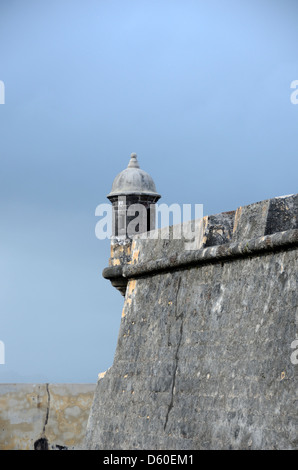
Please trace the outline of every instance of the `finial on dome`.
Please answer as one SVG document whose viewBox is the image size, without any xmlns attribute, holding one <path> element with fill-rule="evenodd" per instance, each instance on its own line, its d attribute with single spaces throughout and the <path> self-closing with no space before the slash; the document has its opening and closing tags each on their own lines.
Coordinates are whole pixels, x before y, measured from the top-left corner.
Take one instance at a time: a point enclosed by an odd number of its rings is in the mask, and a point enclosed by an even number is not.
<svg viewBox="0 0 298 470">
<path fill-rule="evenodd" d="M 135 153 L 131 153 L 131 156 L 129 164 L 128 163 L 128 168 L 140 168 L 137 158 L 137 154 Z"/>
</svg>

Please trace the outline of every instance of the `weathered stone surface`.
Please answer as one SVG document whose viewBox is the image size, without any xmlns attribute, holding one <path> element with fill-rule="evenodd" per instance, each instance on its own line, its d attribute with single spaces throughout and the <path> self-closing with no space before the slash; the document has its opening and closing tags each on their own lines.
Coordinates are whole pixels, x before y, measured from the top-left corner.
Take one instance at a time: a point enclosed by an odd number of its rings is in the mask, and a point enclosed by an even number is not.
<svg viewBox="0 0 298 470">
<path fill-rule="evenodd" d="M 293 229 L 298 229 L 298 194 L 295 195 L 282 197 L 271 199 L 269 207 L 267 220 L 265 232 L 265 235 L 270 234 L 277 232 L 282 231 Z"/>
<path fill-rule="evenodd" d="M 83 446 L 88 418 L 95 388 L 95 384 L 0 384 L 0 450 L 55 450 L 78 449 Z"/>
<path fill-rule="evenodd" d="M 189 252 L 177 251 L 176 241 L 160 241 L 154 250 L 148 241 L 134 240 L 132 250 L 133 263 L 121 268 L 128 281 L 114 364 L 98 382 L 87 428 L 86 447 L 93 449 L 297 449 L 297 366 L 291 362 L 291 344 L 297 336 L 298 306 L 298 257 L 297 196 L 291 196 L 255 204 L 230 214 L 222 233 L 226 233 L 224 243 L 208 229 L 208 217 L 204 222 L 200 248 Z M 213 224 L 222 225 L 226 215 L 213 217 Z M 217 245 L 206 246 L 207 237 Z"/>
<path fill-rule="evenodd" d="M 194 265 L 216 262 L 220 260 L 225 261 L 235 258 L 260 255 L 266 252 L 290 248 L 298 245 L 298 229 L 294 230 L 289 230 L 285 232 L 280 232 L 270 235 L 249 240 L 245 240 L 239 243 L 229 243 L 199 250 L 183 251 L 167 258 L 166 255 L 162 258 L 132 265 L 127 265 L 115 268 L 106 268 L 103 274 L 107 273 L 107 278 L 119 277 L 134 278 L 164 271 L 170 271 L 188 268 Z"/>
<path fill-rule="evenodd" d="M 187 264 L 195 258 L 202 261 L 214 258 L 232 257 L 259 250 L 270 249 L 270 245 L 282 245 L 293 244 L 293 240 L 296 236 L 294 231 L 298 229 L 298 195 L 290 195 L 276 198 L 241 207 L 234 211 L 208 216 L 179 225 L 167 227 L 134 237 L 129 252 L 129 258 L 122 258 L 112 245 L 111 252 L 110 266 L 118 266 L 114 270 L 105 269 L 103 273 L 104 277 L 111 280 L 112 284 L 124 294 L 127 283 L 126 278 L 137 273 L 165 269 L 165 265 L 171 268 L 180 264 Z M 290 233 L 287 235 L 280 235 L 285 231 Z M 132 267 L 137 264 L 136 270 Z M 273 238 L 268 236 L 273 234 Z"/>
<path fill-rule="evenodd" d="M 241 241 L 263 236 L 265 234 L 266 222 L 267 224 L 268 209 L 270 204 L 270 200 L 266 200 L 251 205 L 238 208 L 235 214 L 235 218 L 233 232 L 233 241 Z"/>
</svg>

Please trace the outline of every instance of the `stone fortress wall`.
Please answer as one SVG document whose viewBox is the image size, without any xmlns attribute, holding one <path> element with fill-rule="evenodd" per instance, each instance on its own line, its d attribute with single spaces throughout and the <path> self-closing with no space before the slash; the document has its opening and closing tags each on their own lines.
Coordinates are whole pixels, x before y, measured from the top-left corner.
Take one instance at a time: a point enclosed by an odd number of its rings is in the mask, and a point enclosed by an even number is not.
<svg viewBox="0 0 298 470">
<path fill-rule="evenodd" d="M 298 304 L 298 194 L 259 202 L 230 212 L 204 217 L 196 226 L 197 233 L 195 250 L 186 249 L 185 240 L 145 240 L 135 236 L 130 248 L 131 254 L 127 263 L 113 261 L 103 274 L 115 287 L 124 286 L 125 299 L 116 351 L 112 367 L 98 381 L 87 426 L 86 449 L 297 449 L 297 366 L 291 360 L 291 346 L 297 336 Z"/>
</svg>

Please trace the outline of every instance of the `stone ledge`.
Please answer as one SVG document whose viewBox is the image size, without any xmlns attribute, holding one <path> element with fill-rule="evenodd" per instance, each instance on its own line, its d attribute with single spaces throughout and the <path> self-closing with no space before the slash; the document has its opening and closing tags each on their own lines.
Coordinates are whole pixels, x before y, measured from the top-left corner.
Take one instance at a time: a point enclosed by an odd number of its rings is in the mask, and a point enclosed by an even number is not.
<svg viewBox="0 0 298 470">
<path fill-rule="evenodd" d="M 169 271 L 187 267 L 196 264 L 202 264 L 242 257 L 246 257 L 292 247 L 298 246 L 298 229 L 294 229 L 248 240 L 238 243 L 233 242 L 197 250 L 178 253 L 170 257 L 165 257 L 155 260 L 137 264 L 105 268 L 103 272 L 104 277 L 112 281 L 123 277 L 128 279 L 148 275 L 152 275 L 161 271 Z"/>
</svg>

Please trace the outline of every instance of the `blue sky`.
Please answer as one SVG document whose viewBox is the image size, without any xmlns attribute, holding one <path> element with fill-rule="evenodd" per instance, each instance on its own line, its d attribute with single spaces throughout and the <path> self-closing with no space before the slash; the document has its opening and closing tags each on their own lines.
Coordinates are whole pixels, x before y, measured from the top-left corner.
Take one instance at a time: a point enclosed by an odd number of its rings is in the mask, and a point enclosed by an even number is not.
<svg viewBox="0 0 298 470">
<path fill-rule="evenodd" d="M 109 242 L 96 239 L 94 231 L 96 223 L 95 208 L 105 201 L 115 175 L 127 166 L 130 153 L 137 152 L 141 167 L 152 175 L 164 203 L 204 204 L 204 215 L 235 209 L 239 206 L 276 196 L 297 192 L 297 149 L 298 107 L 290 103 L 291 82 L 298 79 L 298 1 L 292 0 L 83 0 L 0 0 L 0 78 L 5 84 L 5 105 L 0 105 L 0 338 L 6 347 L 6 365 L 0 365 L 0 382 L 96 382 L 97 374 L 112 365 L 124 299 L 101 275 L 109 257 Z"/>
</svg>

